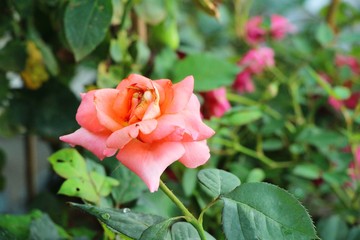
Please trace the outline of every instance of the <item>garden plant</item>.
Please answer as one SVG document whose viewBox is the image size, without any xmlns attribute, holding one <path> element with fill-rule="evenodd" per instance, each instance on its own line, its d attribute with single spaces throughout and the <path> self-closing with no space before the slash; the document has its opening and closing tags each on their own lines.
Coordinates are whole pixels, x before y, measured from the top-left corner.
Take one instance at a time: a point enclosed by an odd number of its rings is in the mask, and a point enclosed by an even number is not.
<svg viewBox="0 0 360 240">
<path fill-rule="evenodd" d="M 176 239 L 283 240 L 293 239 L 360 240 L 360 5 L 357 1 L 333 0 L 328 1 L 194 0 L 179 1 L 173 0 L 0 0 L 0 136 L 4 139 L 23 134 L 29 142 L 34 135 L 45 141 L 52 153 L 47 160 L 50 171 L 44 194 L 34 192 L 24 214 L 5 212 L 0 215 L 0 239 Z M 7 182 L 1 175 L 7 160 L 0 145 L 0 167 L 1 187 L 5 189 Z"/>
</svg>

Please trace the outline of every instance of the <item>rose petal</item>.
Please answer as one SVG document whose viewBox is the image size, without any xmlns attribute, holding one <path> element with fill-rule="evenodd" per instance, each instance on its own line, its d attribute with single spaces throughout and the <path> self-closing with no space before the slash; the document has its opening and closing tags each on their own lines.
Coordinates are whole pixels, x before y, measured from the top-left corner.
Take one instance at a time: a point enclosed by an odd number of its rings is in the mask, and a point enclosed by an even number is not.
<svg viewBox="0 0 360 240">
<path fill-rule="evenodd" d="M 185 78 L 185 79 L 178 83 L 173 85 L 173 87 L 174 95 L 170 105 L 169 105 L 165 111 L 165 113 L 176 113 L 184 109 L 193 93 L 194 84 L 194 80 L 193 76 L 189 76 Z"/>
<path fill-rule="evenodd" d="M 148 89 L 152 89 L 151 80 L 152 82 L 152 80 L 141 75 L 137 74 L 130 74 L 127 78 L 122 80 L 118 85 L 116 89 L 121 90 L 122 90 L 134 85 L 141 87 L 139 88 Z"/>
<path fill-rule="evenodd" d="M 107 133 L 103 134 L 96 134 L 91 132 L 84 128 L 79 129 L 73 133 L 66 135 L 60 137 L 60 140 L 68 143 L 72 146 L 79 145 L 87 149 L 97 156 L 101 160 L 105 158 L 103 157 L 108 157 L 113 155 L 116 153 L 117 149 L 108 148 L 106 145 L 106 139 L 107 139 L 109 135 Z"/>
<path fill-rule="evenodd" d="M 76 114 L 76 119 L 80 126 L 81 126 L 87 129 L 92 132 L 101 132 L 106 130 L 106 129 L 99 121 L 97 117 L 96 110 L 94 103 L 94 95 L 96 91 L 97 90 L 89 91 L 89 92 L 85 94 L 81 94 L 82 100 Z"/>
<path fill-rule="evenodd" d="M 183 145 L 185 149 L 185 154 L 178 160 L 188 168 L 195 168 L 206 163 L 210 157 L 210 151 L 208 146 L 207 145 L 206 140 L 202 141 L 192 142 L 183 142 Z"/>
<path fill-rule="evenodd" d="M 161 175 L 167 167 L 178 159 L 183 155 L 185 151 L 183 145 L 180 143 L 171 142 L 157 143 L 153 143 L 151 144 L 142 142 L 137 140 L 133 140 L 126 145 L 118 153 L 116 157 L 121 162 L 127 167 L 141 178 L 149 188 L 150 192 L 153 192 L 158 190 Z"/>
<path fill-rule="evenodd" d="M 185 128 L 192 138 L 192 140 L 200 141 L 208 138 L 215 134 L 214 130 L 209 127 L 204 123 L 203 122 L 200 116 L 200 104 L 197 97 L 194 95 L 192 95 L 186 107 L 186 109 L 179 114 L 183 119 L 185 123 Z"/>
<path fill-rule="evenodd" d="M 112 131 L 115 131 L 123 127 L 121 123 L 123 120 L 119 114 L 115 111 L 113 107 L 118 95 L 119 91 L 115 89 L 100 89 L 102 90 L 97 90 L 95 94 L 95 105 L 97 112 L 97 119 L 98 117 L 100 123 L 108 129 Z"/>
<path fill-rule="evenodd" d="M 184 129 L 186 125 L 183 119 L 180 115 L 176 114 L 167 114 L 160 116 L 157 120 L 158 124 L 155 130 L 148 134 L 141 134 L 141 139 L 145 142 L 150 143 L 154 141 L 162 140 L 163 139 L 172 133 L 178 128 Z"/>
<path fill-rule="evenodd" d="M 153 119 L 152 120 L 148 120 L 136 123 L 123 128 L 111 134 L 107 141 L 107 145 L 108 147 L 121 149 L 128 143 L 133 139 L 138 137 L 139 133 L 140 132 L 144 134 L 149 134 L 156 129 L 156 128 L 158 124 L 157 120 Z"/>
</svg>

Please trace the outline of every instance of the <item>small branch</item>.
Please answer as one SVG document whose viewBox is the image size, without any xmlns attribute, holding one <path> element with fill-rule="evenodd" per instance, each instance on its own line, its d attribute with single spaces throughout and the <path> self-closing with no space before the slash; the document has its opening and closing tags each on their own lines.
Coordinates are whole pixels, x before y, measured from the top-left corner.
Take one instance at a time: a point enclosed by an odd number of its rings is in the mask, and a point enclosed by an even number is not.
<svg viewBox="0 0 360 240">
<path fill-rule="evenodd" d="M 27 198 L 28 202 L 29 202 L 35 197 L 36 191 L 36 165 L 37 161 L 36 140 L 36 136 L 30 133 L 26 133 L 24 141 L 25 147 L 25 156 L 26 176 Z"/>
<path fill-rule="evenodd" d="M 341 0 L 332 0 L 330 4 L 329 9 L 327 13 L 326 20 L 328 24 L 335 34 L 337 32 L 336 21 L 336 14 Z"/>
<path fill-rule="evenodd" d="M 183 213 L 185 216 L 186 221 L 193 225 L 196 229 L 198 232 L 201 239 L 202 240 L 206 240 L 205 233 L 202 225 L 194 216 L 184 205 L 173 193 L 162 181 L 161 179 L 160 181 L 160 187 L 161 189 L 172 201 Z"/>
</svg>

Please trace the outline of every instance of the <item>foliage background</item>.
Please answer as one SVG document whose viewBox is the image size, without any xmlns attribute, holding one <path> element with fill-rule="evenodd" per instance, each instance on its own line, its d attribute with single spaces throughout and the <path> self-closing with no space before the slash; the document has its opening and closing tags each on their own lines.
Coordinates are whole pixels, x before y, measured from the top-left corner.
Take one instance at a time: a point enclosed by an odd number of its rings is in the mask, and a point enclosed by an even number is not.
<svg viewBox="0 0 360 240">
<path fill-rule="evenodd" d="M 53 152 L 64 147 L 58 140 L 58 136 L 71 132 L 78 127 L 74 117 L 79 103 L 79 93 L 95 88 L 113 87 L 130 73 L 137 72 L 154 79 L 167 78 L 178 81 L 191 74 L 195 76 L 195 91 L 200 94 L 226 85 L 228 92 L 227 97 L 233 108 L 220 118 L 214 117 L 206 121 L 217 131 L 217 135 L 209 141 L 212 151 L 212 157 L 206 167 L 224 169 L 238 176 L 242 182 L 266 181 L 287 189 L 305 205 L 316 224 L 319 236 L 325 239 L 356 239 L 359 233 L 359 178 L 350 176 L 349 172 L 355 168 L 355 175 L 359 176 L 355 154 L 360 142 L 359 126 L 360 118 L 359 104 L 354 108 L 333 109 L 328 103 L 329 96 L 343 101 L 353 93 L 360 91 L 359 74 L 353 73 L 349 66 L 335 66 L 335 56 L 339 54 L 352 56 L 359 61 L 360 52 L 359 41 L 360 5 L 354 1 L 328 1 L 317 8 L 312 1 L 224 1 L 214 8 L 209 5 L 201 6 L 204 1 L 123 1 L 119 0 L 93 1 L 36 0 L 32 1 L 0 1 L 0 32 L 1 39 L 0 60 L 0 136 L 7 138 L 21 134 L 28 136 L 35 135 L 47 142 Z M 231 88 L 237 73 L 242 70 L 237 63 L 252 47 L 244 41 L 244 25 L 251 16 L 260 15 L 266 17 L 276 13 L 286 16 L 298 30 L 281 41 L 266 40 L 266 45 L 274 50 L 276 65 L 254 78 L 256 92 L 239 94 Z M 67 200 L 56 194 L 62 180 L 52 176 L 47 183 L 52 205 L 44 209 L 43 201 L 50 201 L 38 198 L 28 206 L 29 213 L 35 207 L 49 214 L 55 223 L 66 229 L 71 236 L 94 236 L 100 232 L 89 229 L 97 223 L 78 216 L 79 212 L 72 210 L 63 203 Z M 145 212 L 149 211 L 168 217 L 178 215 L 177 209 L 161 197 L 161 193 L 148 194 L 138 180 L 127 172 L 116 173 L 111 170 L 116 163 L 112 158 L 103 162 L 107 175 L 116 174 L 139 185 L 133 192 L 123 188 L 113 195 L 119 205 Z M 203 193 L 196 182 L 196 170 L 185 169 L 176 163 L 167 173 L 173 188 L 195 212 L 204 205 Z M 220 220 L 218 215 L 220 207 L 214 207 L 207 216 L 207 228 L 215 230 Z M 32 215 L 40 221 L 46 221 L 47 215 L 34 211 L 25 216 L 23 220 L 29 224 Z M 324 84 L 318 73 L 325 73 L 333 79 L 332 83 Z M 90 153 L 82 152 L 89 159 L 97 161 Z M 352 83 L 350 88 L 343 86 L 347 80 Z M 6 162 L 6 156 L 0 155 L 0 162 Z M 222 237 L 221 233 L 215 233 L 218 238 Z M 8 184 L 2 179 L 3 187 Z M 85 221 L 73 221 L 81 218 Z"/>
</svg>

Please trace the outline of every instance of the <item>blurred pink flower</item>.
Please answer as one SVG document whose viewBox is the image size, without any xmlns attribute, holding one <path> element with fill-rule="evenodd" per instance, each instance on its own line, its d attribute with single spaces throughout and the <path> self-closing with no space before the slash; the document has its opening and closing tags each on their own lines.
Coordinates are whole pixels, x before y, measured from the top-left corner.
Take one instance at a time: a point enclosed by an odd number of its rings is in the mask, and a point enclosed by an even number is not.
<svg viewBox="0 0 360 240">
<path fill-rule="evenodd" d="M 246 54 L 238 63 L 239 66 L 244 67 L 249 71 L 254 74 L 258 74 L 263 72 L 265 68 L 272 67 L 275 65 L 274 56 L 274 52 L 271 48 L 265 47 L 261 47 L 253 49 L 252 49 L 246 53 Z"/>
<path fill-rule="evenodd" d="M 151 80 L 138 74 L 132 74 L 127 78 L 122 80 L 115 89 L 101 89 L 88 92 L 82 95 L 82 100 L 75 117 L 81 128 L 72 133 L 59 138 L 73 146 L 79 145 L 91 151 L 100 159 L 115 155 L 118 160 L 141 178 L 152 192 L 157 191 L 161 175 L 168 166 L 178 160 L 187 167 L 194 168 L 207 162 L 210 156 L 209 149 L 205 140 L 213 135 L 214 131 L 202 122 L 200 111 L 200 104 L 197 97 L 193 93 L 194 80 L 192 76 L 187 77 L 181 82 L 174 84 L 169 79 Z"/>
<path fill-rule="evenodd" d="M 338 54 L 340 55 L 336 55 L 335 62 L 336 65 L 340 67 L 343 66 L 347 66 L 351 69 L 354 74 L 360 74 L 360 65 L 356 58 L 352 57 L 353 56 L 348 56 L 342 55 Z"/>
<path fill-rule="evenodd" d="M 238 93 L 253 92 L 255 89 L 251 76 L 251 72 L 247 70 L 245 70 L 237 74 L 237 75 L 235 80 L 232 86 L 234 90 L 236 90 Z"/>
<path fill-rule="evenodd" d="M 271 24 L 270 33 L 271 37 L 277 40 L 279 40 L 283 39 L 286 35 L 287 33 L 291 33 L 295 31 L 295 27 L 289 22 L 287 18 L 283 17 L 284 16 L 274 14 L 274 15 L 271 16 Z"/>
<path fill-rule="evenodd" d="M 255 45 L 265 41 L 267 35 L 276 40 L 280 40 L 284 38 L 287 33 L 291 33 L 295 31 L 295 26 L 290 23 L 287 18 L 276 14 L 270 15 L 270 27 L 268 30 L 266 27 L 262 26 L 263 22 L 263 18 L 260 16 L 255 16 L 249 19 L 245 26 L 245 41 L 251 45 Z"/>
<path fill-rule="evenodd" d="M 211 91 L 201 93 L 204 99 L 204 102 L 202 107 L 203 113 L 205 118 L 209 119 L 213 116 L 218 117 L 220 117 L 227 111 L 232 107 L 226 97 L 226 87 L 222 87 Z"/>
<path fill-rule="evenodd" d="M 261 42 L 265 41 L 266 30 L 262 28 L 261 27 L 262 21 L 262 17 L 258 16 L 254 16 L 256 17 L 253 17 L 246 23 L 245 28 L 246 33 L 245 36 L 245 40 L 250 44 L 257 44 Z"/>
</svg>

